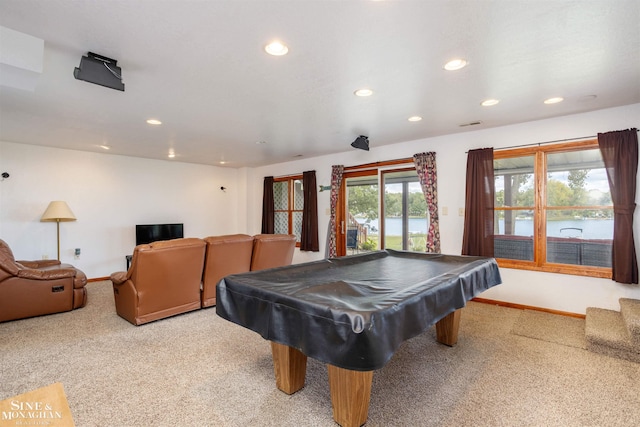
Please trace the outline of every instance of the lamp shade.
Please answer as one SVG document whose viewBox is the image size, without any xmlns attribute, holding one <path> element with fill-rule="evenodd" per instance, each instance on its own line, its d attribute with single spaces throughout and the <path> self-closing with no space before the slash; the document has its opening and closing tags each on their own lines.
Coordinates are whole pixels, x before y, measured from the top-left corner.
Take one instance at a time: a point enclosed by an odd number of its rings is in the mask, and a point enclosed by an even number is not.
<svg viewBox="0 0 640 427">
<path fill-rule="evenodd" d="M 76 217 L 75 216 L 65 201 L 51 201 L 41 218 L 41 222 L 54 221 L 60 222 L 63 221 L 75 221 Z"/>
</svg>

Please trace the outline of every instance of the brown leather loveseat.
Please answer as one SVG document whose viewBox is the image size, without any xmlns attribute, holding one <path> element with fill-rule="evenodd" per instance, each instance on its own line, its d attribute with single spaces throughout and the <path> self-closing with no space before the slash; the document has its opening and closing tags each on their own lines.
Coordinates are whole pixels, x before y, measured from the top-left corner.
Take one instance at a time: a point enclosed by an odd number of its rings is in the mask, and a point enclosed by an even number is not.
<svg viewBox="0 0 640 427">
<path fill-rule="evenodd" d="M 280 234 L 262 234 L 254 236 L 243 234 L 235 234 L 231 235 L 209 236 L 204 239 L 207 244 L 207 250 L 202 288 L 202 309 L 216 305 L 216 285 L 224 277 L 228 275 L 289 265 L 292 261 L 296 243 L 296 235 Z"/>
<path fill-rule="evenodd" d="M 68 311 L 85 306 L 87 301 L 87 292 L 85 286 L 87 282 L 86 274 L 71 265 L 63 264 L 57 260 L 23 261 L 16 261 L 10 248 L 7 243 L 0 239 L 0 322 Z"/>
</svg>

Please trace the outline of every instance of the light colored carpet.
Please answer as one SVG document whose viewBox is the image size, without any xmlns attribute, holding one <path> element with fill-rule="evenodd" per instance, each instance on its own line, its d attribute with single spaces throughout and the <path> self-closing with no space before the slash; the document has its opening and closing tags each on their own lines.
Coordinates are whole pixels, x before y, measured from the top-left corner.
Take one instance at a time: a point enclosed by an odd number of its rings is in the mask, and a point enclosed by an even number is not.
<svg viewBox="0 0 640 427">
<path fill-rule="evenodd" d="M 256 334 L 217 317 L 214 309 L 201 310 L 136 327 L 116 315 L 109 281 L 88 284 L 89 300 L 87 307 L 66 313 L 0 324 L 0 400 L 61 381 L 77 426 L 137 427 L 212 426 L 333 426 L 326 366 L 309 358 L 305 388 L 290 396 L 276 390 L 269 343 Z M 435 343 L 434 329 L 404 343 L 387 365 L 374 373 L 368 426 L 640 426 L 640 364 L 592 353 L 583 349 L 516 335 L 511 332 L 523 311 L 471 302 L 462 315 L 458 345 L 451 348 Z"/>
<path fill-rule="evenodd" d="M 511 331 L 513 334 L 548 342 L 584 349 L 586 349 L 585 326 L 585 320 L 577 318 L 570 317 L 552 314 L 544 312 L 529 310 L 523 310 L 515 322 Z"/>
</svg>

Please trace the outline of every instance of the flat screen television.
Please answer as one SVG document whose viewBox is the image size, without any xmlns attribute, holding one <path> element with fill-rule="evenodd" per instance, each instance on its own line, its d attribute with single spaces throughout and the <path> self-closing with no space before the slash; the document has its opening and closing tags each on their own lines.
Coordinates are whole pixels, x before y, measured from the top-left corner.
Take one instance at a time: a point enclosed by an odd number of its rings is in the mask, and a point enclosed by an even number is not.
<svg viewBox="0 0 640 427">
<path fill-rule="evenodd" d="M 157 241 L 175 239 L 184 237 L 183 228 L 183 223 L 178 224 L 158 224 L 136 225 L 136 245 L 147 244 Z"/>
</svg>

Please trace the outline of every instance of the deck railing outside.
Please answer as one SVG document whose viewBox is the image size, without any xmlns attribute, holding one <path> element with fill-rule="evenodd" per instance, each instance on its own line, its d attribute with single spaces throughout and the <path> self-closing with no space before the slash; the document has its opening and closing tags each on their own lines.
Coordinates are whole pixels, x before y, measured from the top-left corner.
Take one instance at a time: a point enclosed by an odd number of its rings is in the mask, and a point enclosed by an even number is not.
<svg viewBox="0 0 640 427">
<path fill-rule="evenodd" d="M 612 239 L 589 239 L 554 237 L 547 237 L 547 262 L 552 263 L 595 266 L 602 267 L 611 267 Z M 533 237 L 513 235 L 495 235 L 494 240 L 494 257 L 499 258 L 522 260 L 533 260 Z"/>
<path fill-rule="evenodd" d="M 347 223 L 346 237 L 347 241 L 347 249 L 352 250 L 357 250 L 361 247 L 363 243 L 367 241 L 367 228 L 360 224 L 353 215 L 350 213 L 348 214 Z"/>
</svg>

